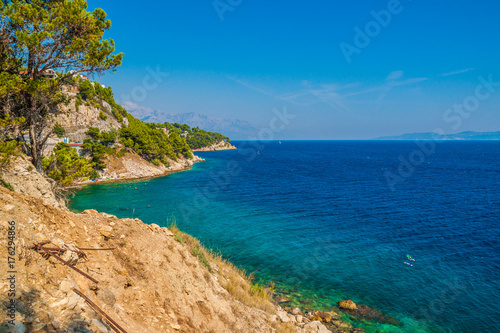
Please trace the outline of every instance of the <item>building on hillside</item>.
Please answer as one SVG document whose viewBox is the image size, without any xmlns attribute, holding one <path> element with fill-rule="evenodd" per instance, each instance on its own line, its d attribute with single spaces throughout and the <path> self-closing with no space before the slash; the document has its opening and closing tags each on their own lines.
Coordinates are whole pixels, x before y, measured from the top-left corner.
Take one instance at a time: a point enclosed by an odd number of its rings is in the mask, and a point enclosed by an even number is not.
<svg viewBox="0 0 500 333">
<path fill-rule="evenodd" d="M 77 94 L 79 92 L 79 88 L 78 86 L 68 85 L 63 85 L 63 92 L 73 93 Z"/>
<path fill-rule="evenodd" d="M 76 149 L 78 155 L 82 155 L 81 154 L 82 147 L 81 149 L 82 143 L 69 143 L 69 146 L 75 149 Z"/>
<path fill-rule="evenodd" d="M 54 70 L 50 69 L 48 70 L 43 72 L 42 75 L 53 79 L 53 78 L 57 78 L 58 76 L 55 72 Z M 22 71 L 18 73 L 21 75 L 26 75 L 29 73 L 26 71 Z"/>
<path fill-rule="evenodd" d="M 72 70 L 71 70 L 67 73 L 71 74 L 75 74 L 74 77 L 79 78 L 84 80 L 88 80 L 88 77 L 84 75 L 76 73 L 76 71 Z"/>
</svg>

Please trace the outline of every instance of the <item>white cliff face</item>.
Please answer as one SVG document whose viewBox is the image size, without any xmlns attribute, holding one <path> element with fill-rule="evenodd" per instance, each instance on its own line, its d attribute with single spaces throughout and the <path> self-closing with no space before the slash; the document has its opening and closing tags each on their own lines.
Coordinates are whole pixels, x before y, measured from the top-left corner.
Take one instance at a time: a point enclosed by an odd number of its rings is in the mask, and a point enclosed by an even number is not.
<svg viewBox="0 0 500 333">
<path fill-rule="evenodd" d="M 78 112 L 76 109 L 76 98 L 73 98 L 69 105 L 60 105 L 60 111 L 58 115 L 53 118 L 53 125 L 57 123 L 66 130 L 65 136 L 72 142 L 82 142 L 86 138 L 85 131 L 87 131 L 88 127 L 96 127 L 103 131 L 109 131 L 113 129 L 118 130 L 124 125 L 128 125 L 128 119 L 124 118 L 121 124 L 112 114 L 111 107 L 107 102 L 103 101 L 100 102 L 100 107 L 98 108 L 91 105 L 89 106 L 83 104 L 78 107 Z M 104 120 L 99 117 L 101 111 L 107 118 Z"/>
</svg>

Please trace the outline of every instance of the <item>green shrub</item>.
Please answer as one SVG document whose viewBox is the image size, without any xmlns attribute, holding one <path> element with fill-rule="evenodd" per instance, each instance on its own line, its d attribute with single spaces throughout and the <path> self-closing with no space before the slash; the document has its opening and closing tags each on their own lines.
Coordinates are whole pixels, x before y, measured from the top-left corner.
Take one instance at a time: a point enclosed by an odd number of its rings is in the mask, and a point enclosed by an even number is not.
<svg viewBox="0 0 500 333">
<path fill-rule="evenodd" d="M 83 79 L 79 81 L 79 94 L 83 99 L 83 100 L 87 101 L 95 96 L 95 90 L 90 81 L 88 80 L 83 80 Z"/>
<path fill-rule="evenodd" d="M 65 143 L 59 142 L 55 147 L 49 158 L 43 158 L 42 163 L 44 169 L 48 176 L 61 184 L 66 185 L 72 184 L 74 180 L 90 177 L 95 177 L 96 173 L 94 169 L 94 164 L 83 157 L 78 156 L 76 150 Z"/>
<path fill-rule="evenodd" d="M 95 127 L 89 127 L 85 134 L 90 137 L 94 140 L 96 141 L 100 139 L 100 132 L 99 128 Z"/>
<path fill-rule="evenodd" d="M 127 116 L 127 111 L 115 101 L 111 87 L 104 88 L 96 81 L 94 85 L 94 90 L 96 94 L 99 98 L 107 103 L 111 106 L 111 110 L 113 115 L 119 122 L 123 122 L 123 118 Z"/>
<path fill-rule="evenodd" d="M 59 138 L 63 137 L 65 133 L 65 129 L 61 126 L 58 124 L 56 124 L 53 130 L 53 134 L 54 132 Z"/>
<path fill-rule="evenodd" d="M 117 138 L 117 134 L 113 132 L 104 132 L 104 131 L 100 133 L 100 135 L 99 140 L 104 143 L 107 144 L 111 144 L 115 142 Z"/>
<path fill-rule="evenodd" d="M 149 161 L 157 160 L 165 164 L 168 158 L 175 160 L 177 160 L 179 152 L 184 152 L 189 151 L 189 148 L 185 142 L 179 138 L 169 137 L 160 129 L 153 126 L 155 124 L 147 124 L 135 118 L 129 114 L 128 116 L 129 124 L 127 127 L 123 127 L 120 131 L 120 141 L 125 147 L 129 147 L 144 158 Z"/>
<path fill-rule="evenodd" d="M 14 160 L 18 155 L 19 157 L 20 149 L 20 145 L 17 141 L 11 140 L 13 141 L 0 141 L 0 169 L 8 165 L 14 156 Z"/>
<path fill-rule="evenodd" d="M 9 183 L 0 178 L 0 186 L 1 186 L 9 190 L 14 192 L 14 190 L 13 186 Z"/>
<path fill-rule="evenodd" d="M 82 99 L 80 95 L 77 95 L 75 103 L 75 108 L 78 113 L 79 109 L 79 108 L 83 103 Z"/>
<path fill-rule="evenodd" d="M 174 235 L 174 239 L 178 242 L 182 244 L 184 244 L 183 239 L 178 235 Z"/>
<path fill-rule="evenodd" d="M 107 118 L 107 117 L 103 112 L 101 109 L 99 113 L 99 118 L 103 120 L 106 120 Z"/>
<path fill-rule="evenodd" d="M 192 249 L 191 252 L 194 256 L 198 258 L 201 263 L 209 270 L 209 272 L 213 273 L 212 269 L 203 251 L 197 243 Z"/>
</svg>

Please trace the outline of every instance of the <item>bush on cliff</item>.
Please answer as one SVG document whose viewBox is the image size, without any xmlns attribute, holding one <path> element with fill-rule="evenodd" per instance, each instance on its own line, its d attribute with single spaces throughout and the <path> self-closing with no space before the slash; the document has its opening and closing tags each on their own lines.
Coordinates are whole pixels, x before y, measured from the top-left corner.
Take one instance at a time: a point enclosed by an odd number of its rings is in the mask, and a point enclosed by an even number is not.
<svg viewBox="0 0 500 333">
<path fill-rule="evenodd" d="M 130 114 L 128 115 L 129 125 L 120 129 L 120 141 L 123 145 L 132 149 L 148 161 L 152 161 L 157 160 L 164 164 L 167 164 L 167 157 L 176 161 L 181 154 L 188 158 L 193 158 L 189 147 L 185 141 L 177 135 L 173 135 L 167 136 L 162 129 L 157 128 L 155 124 L 147 124 L 135 118 Z"/>
<path fill-rule="evenodd" d="M 65 132 L 65 130 L 61 125 L 57 124 L 54 126 L 53 133 L 54 133 L 60 138 L 64 136 Z"/>
<path fill-rule="evenodd" d="M 225 141 L 230 142 L 229 138 L 219 133 L 206 131 L 197 127 L 192 129 L 192 131 L 187 135 L 186 140 L 189 145 L 192 149 L 197 149 L 210 146 L 217 143 Z"/>
<path fill-rule="evenodd" d="M 78 156 L 76 150 L 65 143 L 59 142 L 55 147 L 49 158 L 43 158 L 42 163 L 44 170 L 48 176 L 63 185 L 70 185 L 73 181 L 90 177 L 95 178 L 97 174 L 94 168 L 94 163 L 83 157 Z"/>
<path fill-rule="evenodd" d="M 11 141 L 0 141 L 0 169 L 1 169 L 7 166 L 14 157 L 15 160 L 20 153 L 20 145 L 17 141 L 13 140 Z"/>
<path fill-rule="evenodd" d="M 192 128 L 186 124 L 172 123 L 168 123 L 163 124 L 159 124 L 156 126 L 165 128 L 171 133 L 176 133 L 179 135 L 184 135 L 187 143 L 191 149 L 197 149 L 201 148 L 208 147 L 214 144 L 225 141 L 230 142 L 229 138 L 219 133 L 206 131 L 197 127 Z"/>
</svg>

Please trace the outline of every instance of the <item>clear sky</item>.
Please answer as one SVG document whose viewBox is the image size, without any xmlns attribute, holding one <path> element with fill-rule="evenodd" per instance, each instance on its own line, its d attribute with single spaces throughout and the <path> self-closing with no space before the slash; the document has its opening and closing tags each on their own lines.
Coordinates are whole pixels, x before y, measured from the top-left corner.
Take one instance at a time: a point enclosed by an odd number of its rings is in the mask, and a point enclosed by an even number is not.
<svg viewBox="0 0 500 333">
<path fill-rule="evenodd" d="M 275 108 L 297 116 L 273 137 L 281 139 L 362 139 L 413 132 L 429 132 L 440 129 L 447 133 L 466 131 L 500 131 L 500 1 L 490 0 L 480 1 L 452 0 L 350 1 L 346 0 L 300 1 L 228 0 L 150 1 L 101 1 L 89 0 L 89 8 L 102 7 L 114 24 L 106 36 L 115 40 L 117 51 L 125 53 L 123 66 L 114 74 L 107 74 L 98 80 L 113 87 L 117 99 L 171 113 L 196 112 L 214 117 L 233 118 L 247 121 L 258 129 L 268 128 Z M 499 84 L 489 84 L 477 89 L 481 77 Z M 148 72 L 160 69 L 156 80 Z"/>
</svg>

